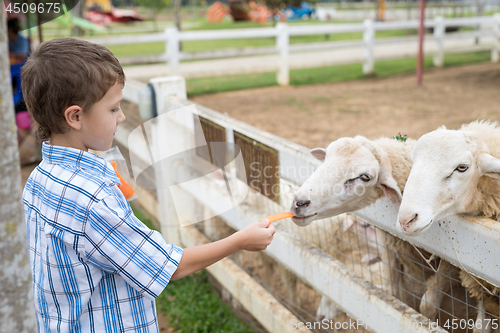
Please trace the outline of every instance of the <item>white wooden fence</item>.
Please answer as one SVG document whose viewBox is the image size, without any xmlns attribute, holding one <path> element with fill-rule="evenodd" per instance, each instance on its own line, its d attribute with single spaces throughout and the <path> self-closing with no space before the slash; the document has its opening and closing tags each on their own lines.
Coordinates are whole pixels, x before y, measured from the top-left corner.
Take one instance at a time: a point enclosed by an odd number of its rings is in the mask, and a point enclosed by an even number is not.
<svg viewBox="0 0 500 333">
<path fill-rule="evenodd" d="M 497 1 L 485 2 L 447 1 L 434 2 L 426 1 L 425 17 L 429 19 L 439 16 L 458 17 L 474 16 L 478 13 L 491 12 L 498 12 L 500 9 L 500 3 Z M 377 13 L 376 8 L 365 7 L 361 6 L 354 8 L 349 8 L 353 2 L 345 3 L 342 10 L 339 4 L 333 4 L 319 3 L 316 8 L 327 8 L 332 7 L 337 9 L 333 18 L 346 21 L 350 20 L 353 21 L 376 17 Z M 406 3 L 403 6 L 401 2 L 386 2 L 385 20 L 406 20 L 418 18 L 420 11 L 418 2 Z M 368 4 L 373 6 L 373 2 Z"/>
<path fill-rule="evenodd" d="M 184 79 L 180 77 L 156 78 L 150 82 L 155 86 L 160 118 L 169 111 L 187 107 L 188 113 L 184 116 L 169 120 L 184 138 L 174 146 L 168 132 L 157 118 L 149 121 L 135 133 L 124 132 L 119 128 L 116 139 L 128 146 L 131 154 L 135 155 L 147 165 L 151 165 L 168 150 L 184 151 L 192 148 L 194 143 L 193 115 L 199 115 L 225 129 L 227 141 L 231 143 L 234 130 L 279 152 L 280 177 L 279 186 L 288 190 L 280 192 L 280 205 L 262 196 L 252 203 L 246 202 L 222 213 L 220 217 L 230 226 L 237 230 L 270 214 L 288 210 L 293 193 L 320 163 L 310 156 L 308 149 L 202 106 L 194 104 L 186 99 Z M 305 243 L 284 224 L 276 223 L 277 232 L 266 253 L 283 265 L 348 314 L 361 322 L 374 332 L 446 332 L 441 327 L 428 327 L 429 320 L 402 302 L 355 275 L 340 262 Z M 500 267 L 497 263 L 497 245 L 500 238 L 500 226 L 488 220 L 475 219 L 465 220 L 454 216 L 449 223 L 461 261 L 468 271 L 496 285 L 500 285 Z M 238 270 L 230 261 L 226 260 L 208 269 L 242 304 L 247 310 L 271 332 L 296 332 L 292 324 L 297 318 L 278 305 L 276 299 L 256 285 L 247 274 Z M 169 189 L 164 187 L 166 181 L 202 177 L 191 165 L 170 161 L 155 169 L 158 198 L 158 216 L 162 225 L 162 231 L 167 241 L 185 246 L 193 246 L 207 241 L 194 227 L 180 227 Z M 382 229 L 408 241 L 458 266 L 457 254 L 453 248 L 447 228 L 442 224 L 435 223 L 425 235 L 410 238 L 398 232 L 395 227 L 397 213 L 393 205 L 386 200 L 379 200 L 373 205 L 356 213 Z M 199 206 L 219 212 L 221 203 L 227 200 L 221 192 L 221 181 L 206 179 L 196 189 L 186 183 L 178 184 L 177 192 L 186 212 L 195 212 Z M 124 90 L 124 98 L 139 103 L 137 89 L 145 86 L 127 83 Z M 290 166 L 292 170 L 305 167 L 309 174 L 288 172 Z M 235 180 L 234 172 L 227 172 L 229 182 Z M 251 292 L 248 288 L 257 288 Z"/>
<path fill-rule="evenodd" d="M 374 73 L 375 56 L 374 47 L 379 44 L 396 44 L 409 41 L 416 41 L 417 38 L 375 39 L 375 32 L 380 31 L 407 29 L 417 29 L 419 24 L 417 20 L 392 22 L 375 22 L 371 19 L 359 24 L 339 24 L 291 26 L 285 23 L 279 23 L 273 28 L 233 29 L 229 30 L 191 31 L 179 31 L 175 28 L 167 28 L 164 33 L 158 33 L 134 36 L 111 37 L 92 39 L 93 42 L 106 45 L 131 44 L 155 42 L 165 42 L 166 51 L 164 54 L 135 57 L 135 61 L 166 61 L 171 74 L 178 75 L 180 60 L 209 59 L 216 58 L 268 54 L 279 54 L 279 67 L 277 75 L 277 80 L 280 85 L 287 85 L 289 81 L 289 53 L 294 52 L 360 47 L 364 48 L 364 55 L 363 73 L 368 74 Z M 485 49 L 491 49 L 491 60 L 495 62 L 499 61 L 500 39 L 500 13 L 493 16 L 462 18 L 447 18 L 437 17 L 432 20 L 425 20 L 425 28 L 434 28 L 433 38 L 435 43 L 434 66 L 444 66 L 445 41 L 468 38 L 489 39 L 490 43 L 478 45 L 464 45 L 459 50 L 463 52 Z M 200 41 L 230 39 L 256 38 L 269 37 L 276 38 L 276 47 L 249 48 L 207 51 L 203 52 L 180 52 L 180 42 L 187 41 Z M 363 39 L 359 41 L 310 43 L 304 44 L 290 44 L 290 36 L 349 33 L 352 32 L 363 32 Z M 446 27 L 479 27 L 479 30 L 461 33 L 446 33 Z"/>
</svg>

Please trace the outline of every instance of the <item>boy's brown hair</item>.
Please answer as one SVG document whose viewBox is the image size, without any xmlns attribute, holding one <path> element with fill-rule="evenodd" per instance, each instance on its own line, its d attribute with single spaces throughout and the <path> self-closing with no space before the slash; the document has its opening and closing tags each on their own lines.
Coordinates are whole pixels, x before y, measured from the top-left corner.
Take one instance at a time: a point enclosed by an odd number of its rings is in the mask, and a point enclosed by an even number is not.
<svg viewBox="0 0 500 333">
<path fill-rule="evenodd" d="M 22 90 L 28 110 L 38 125 L 38 137 L 43 140 L 48 139 L 51 135 L 64 133 L 67 128 L 64 116 L 64 112 L 69 106 L 78 105 L 86 112 L 105 95 L 109 88 L 117 83 L 124 84 L 125 76 L 122 67 L 114 55 L 104 46 L 73 38 L 58 38 L 43 43 L 32 53 L 22 70 Z"/>
</svg>

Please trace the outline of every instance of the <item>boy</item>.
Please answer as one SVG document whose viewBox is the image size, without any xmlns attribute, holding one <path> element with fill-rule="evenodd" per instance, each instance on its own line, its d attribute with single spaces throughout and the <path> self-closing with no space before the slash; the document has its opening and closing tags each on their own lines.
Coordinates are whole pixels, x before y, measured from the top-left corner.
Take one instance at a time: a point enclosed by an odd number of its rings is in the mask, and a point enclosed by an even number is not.
<svg viewBox="0 0 500 333">
<path fill-rule="evenodd" d="M 263 250 L 270 244 L 275 230 L 265 222 L 252 224 L 223 240 L 184 250 L 172 244 L 166 244 L 160 233 L 150 230 L 134 216 L 125 198 L 117 187 L 118 179 L 111 165 L 87 150 L 103 151 L 110 148 L 117 127 L 125 118 L 120 106 L 125 77 L 118 60 L 105 47 L 72 38 L 59 38 L 41 44 L 28 60 L 22 71 L 22 84 L 28 109 L 39 125 L 39 137 L 44 141 L 42 149 L 43 159 L 28 180 L 23 195 L 24 212 L 26 221 L 38 325 L 41 332 L 158 332 L 154 299 L 160 294 L 170 280 L 182 278 L 242 249 L 253 251 Z"/>
</svg>

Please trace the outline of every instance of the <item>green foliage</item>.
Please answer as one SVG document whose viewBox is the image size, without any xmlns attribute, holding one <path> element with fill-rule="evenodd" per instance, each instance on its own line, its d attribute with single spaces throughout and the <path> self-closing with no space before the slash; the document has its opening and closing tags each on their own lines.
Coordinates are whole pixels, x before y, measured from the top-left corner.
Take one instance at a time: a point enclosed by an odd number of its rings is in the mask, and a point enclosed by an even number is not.
<svg viewBox="0 0 500 333">
<path fill-rule="evenodd" d="M 164 10 L 166 7 L 171 6 L 171 0 L 135 0 L 137 4 L 138 5 L 148 9 L 149 11 L 149 15 L 152 20 L 154 24 L 154 30 L 158 32 L 157 16 L 160 12 Z"/>
<path fill-rule="evenodd" d="M 402 135 L 401 133 L 397 133 L 399 134 L 393 137 L 393 139 L 394 139 L 401 142 L 406 142 L 406 141 L 408 137 L 405 133 L 405 135 Z"/>
<path fill-rule="evenodd" d="M 135 0 L 136 4 L 139 6 L 145 7 L 156 12 L 165 9 L 166 7 L 171 5 L 171 0 Z"/>
<path fill-rule="evenodd" d="M 300 7 L 303 0 L 263 0 L 263 3 L 270 9 L 282 9 L 288 5 L 294 6 L 296 7 Z M 311 4 L 315 4 L 319 0 L 308 0 L 307 2 Z"/>
<path fill-rule="evenodd" d="M 201 271 L 179 280 L 171 281 L 160 296 L 156 299 L 158 310 L 167 315 L 169 325 L 181 332 L 192 333 L 212 332 L 243 333 L 249 333 L 253 331 L 237 318 L 227 304 L 222 301 L 207 279 L 207 275 L 206 271 Z"/>
</svg>

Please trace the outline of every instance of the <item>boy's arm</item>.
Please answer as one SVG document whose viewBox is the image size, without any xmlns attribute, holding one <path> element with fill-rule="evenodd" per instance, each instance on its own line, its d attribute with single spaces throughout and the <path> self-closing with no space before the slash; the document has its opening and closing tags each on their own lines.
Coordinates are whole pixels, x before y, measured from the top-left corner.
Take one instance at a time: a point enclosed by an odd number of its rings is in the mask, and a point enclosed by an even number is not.
<svg viewBox="0 0 500 333">
<path fill-rule="evenodd" d="M 215 242 L 194 247 L 184 249 L 182 257 L 176 270 L 170 280 L 176 280 L 207 267 L 216 262 L 240 250 L 258 251 L 263 250 L 269 245 L 273 237 L 275 230 L 272 225 L 268 227 L 268 220 L 261 222 L 257 222 L 250 225 L 228 237 Z"/>
</svg>

